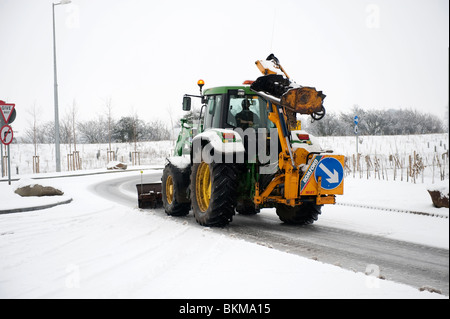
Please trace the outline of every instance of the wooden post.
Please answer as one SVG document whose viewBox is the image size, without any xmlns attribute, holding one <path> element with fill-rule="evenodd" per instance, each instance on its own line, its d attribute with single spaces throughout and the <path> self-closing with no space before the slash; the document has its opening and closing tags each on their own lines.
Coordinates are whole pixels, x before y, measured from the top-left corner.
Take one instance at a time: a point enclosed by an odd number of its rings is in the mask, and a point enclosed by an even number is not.
<svg viewBox="0 0 450 319">
<path fill-rule="evenodd" d="M 403 169 L 405 165 L 405 159 L 403 156 L 401 163 L 401 167 L 400 165 L 401 169 L 401 181 L 403 181 Z"/>
<path fill-rule="evenodd" d="M 355 178 L 356 164 L 356 162 L 355 155 L 352 155 L 353 169 L 353 178 Z"/>
<path fill-rule="evenodd" d="M 409 182 L 409 177 L 411 177 L 412 167 L 412 162 L 411 155 L 409 155 L 409 165 L 407 171 L 407 182 Z"/>
<path fill-rule="evenodd" d="M 74 151 L 73 154 L 73 158 L 74 164 L 73 162 L 74 170 L 80 170 L 81 168 L 81 162 L 79 154 L 79 151 Z"/>
<path fill-rule="evenodd" d="M 39 156 L 33 156 L 33 173 L 40 173 L 39 160 Z"/>
<path fill-rule="evenodd" d="M 67 159 L 68 171 L 74 170 L 73 169 L 73 154 L 67 154 Z"/>
<path fill-rule="evenodd" d="M 132 152 L 132 165 L 140 165 L 140 152 L 134 151 L 136 152 Z"/>
<path fill-rule="evenodd" d="M 111 150 L 108 149 L 107 152 L 107 159 L 108 163 L 114 160 L 115 160 L 115 152 Z"/>
<path fill-rule="evenodd" d="M 358 153 L 357 156 L 357 168 L 360 174 L 360 178 L 364 177 L 363 176 L 363 173 L 361 165 L 361 154 Z"/>
</svg>

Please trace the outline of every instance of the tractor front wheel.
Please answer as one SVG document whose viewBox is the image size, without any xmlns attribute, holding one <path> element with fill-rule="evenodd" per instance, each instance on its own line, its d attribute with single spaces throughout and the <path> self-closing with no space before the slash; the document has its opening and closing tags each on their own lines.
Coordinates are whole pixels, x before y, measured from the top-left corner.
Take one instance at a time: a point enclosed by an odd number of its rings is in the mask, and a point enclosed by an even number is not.
<svg viewBox="0 0 450 319">
<path fill-rule="evenodd" d="M 162 178 L 162 197 L 163 205 L 167 214 L 171 216 L 184 216 L 188 214 L 191 206 L 187 192 L 189 188 L 190 177 L 190 172 L 189 168 L 180 169 L 169 162 L 164 168 Z"/>
</svg>

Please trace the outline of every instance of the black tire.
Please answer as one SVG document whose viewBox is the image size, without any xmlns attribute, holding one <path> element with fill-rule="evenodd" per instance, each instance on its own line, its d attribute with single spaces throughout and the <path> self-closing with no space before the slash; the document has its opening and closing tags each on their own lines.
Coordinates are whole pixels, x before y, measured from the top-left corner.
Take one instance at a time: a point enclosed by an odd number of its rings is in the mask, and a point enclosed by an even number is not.
<svg viewBox="0 0 450 319">
<path fill-rule="evenodd" d="M 278 204 L 276 207 L 276 212 L 282 222 L 289 224 L 306 225 L 314 223 L 318 218 L 318 216 L 321 212 L 322 205 L 317 205 L 310 202 L 306 202 L 301 205 L 293 207 L 282 204 Z"/>
<path fill-rule="evenodd" d="M 223 227 L 232 221 L 236 204 L 237 174 L 236 170 L 233 164 L 221 164 L 215 163 L 209 164 L 202 162 L 200 163 L 194 163 L 192 167 L 191 174 L 190 193 L 193 212 L 197 222 L 201 225 L 206 226 L 212 226 Z M 201 195 L 201 191 L 197 192 L 197 189 L 201 188 L 202 182 L 205 182 L 201 172 L 208 174 L 205 167 L 209 167 L 210 194 L 209 199 L 202 199 Z"/>
<path fill-rule="evenodd" d="M 190 179 L 190 167 L 180 169 L 169 162 L 164 168 L 162 178 L 162 201 L 166 214 L 172 216 L 184 216 L 188 214 L 191 206 L 190 199 L 188 194 Z"/>
<path fill-rule="evenodd" d="M 260 209 L 255 207 L 255 205 L 251 200 L 247 199 L 240 201 L 237 203 L 236 210 L 239 214 L 246 215 L 254 215 L 260 212 Z"/>
</svg>

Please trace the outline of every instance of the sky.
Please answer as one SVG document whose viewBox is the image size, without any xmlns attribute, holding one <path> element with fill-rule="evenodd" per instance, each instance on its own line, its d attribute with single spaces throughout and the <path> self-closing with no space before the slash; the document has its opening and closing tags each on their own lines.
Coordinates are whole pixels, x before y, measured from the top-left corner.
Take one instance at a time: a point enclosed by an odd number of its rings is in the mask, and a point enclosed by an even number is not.
<svg viewBox="0 0 450 319">
<path fill-rule="evenodd" d="M 162 120 L 168 124 L 183 115 L 181 108 L 183 94 L 198 94 L 197 79 L 206 81 L 205 88 L 223 85 L 239 85 L 245 80 L 253 80 L 261 75 L 253 62 L 274 53 L 290 77 L 300 85 L 316 87 L 327 95 L 324 104 L 329 113 L 349 112 L 355 104 L 366 109 L 411 109 L 448 117 L 449 2 L 445 0 L 398 0 L 394 1 L 336 0 L 305 1 L 301 0 L 256 1 L 246 0 L 213 1 L 199 0 L 186 1 L 102 0 L 73 0 L 70 4 L 55 6 L 58 89 L 60 121 L 67 117 L 74 105 L 78 122 L 106 115 L 106 103 L 111 100 L 113 118 L 136 115 L 144 121 Z M 12 125 L 17 137 L 32 124 L 34 109 L 39 124 L 54 120 L 54 102 L 52 0 L 0 0 L 0 100 L 16 105 L 17 117 Z"/>
</svg>

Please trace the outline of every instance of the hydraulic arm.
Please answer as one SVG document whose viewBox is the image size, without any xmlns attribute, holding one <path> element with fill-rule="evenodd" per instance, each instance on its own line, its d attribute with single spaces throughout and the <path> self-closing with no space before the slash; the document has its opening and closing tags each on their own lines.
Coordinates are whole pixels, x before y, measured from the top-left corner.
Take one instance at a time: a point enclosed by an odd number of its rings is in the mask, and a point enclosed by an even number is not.
<svg viewBox="0 0 450 319">
<path fill-rule="evenodd" d="M 276 57 L 272 54 L 264 61 L 256 61 L 257 68 L 264 74 L 251 85 L 251 89 L 266 99 L 269 113 L 269 118 L 277 127 L 281 150 L 278 160 L 279 171 L 261 193 L 258 181 L 255 186 L 255 194 L 254 201 L 257 206 L 269 201 L 273 201 L 293 207 L 302 203 L 300 195 L 303 173 L 300 169 L 301 164 L 306 165 L 309 159 L 308 152 L 301 147 L 293 151 L 291 140 L 291 128 L 296 121 L 296 113 L 312 115 L 314 119 L 321 119 L 325 114 L 325 110 L 322 104 L 325 96 L 322 92 L 310 87 L 303 87 L 290 80 L 288 76 Z M 316 204 L 334 203 L 334 196 L 323 195 L 321 176 L 316 182 L 317 186 L 315 191 L 309 191 L 312 195 L 316 195 Z M 273 195 L 273 190 L 279 185 L 284 185 L 282 194 Z M 275 70 L 268 65 L 267 61 L 273 62 Z M 343 162 L 343 157 L 338 159 Z M 309 183 L 309 175 L 307 183 Z"/>
</svg>

